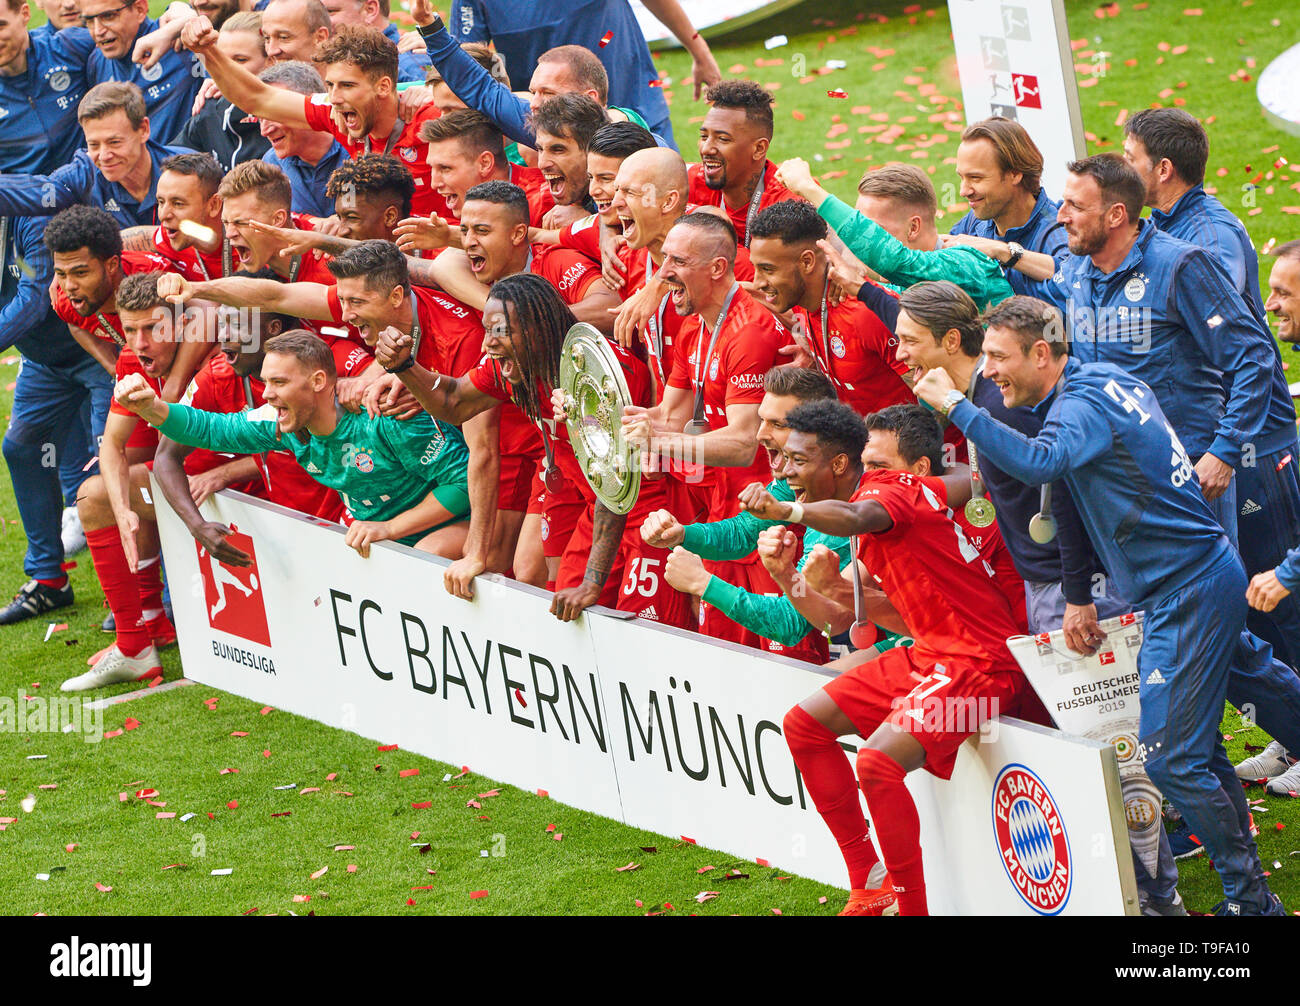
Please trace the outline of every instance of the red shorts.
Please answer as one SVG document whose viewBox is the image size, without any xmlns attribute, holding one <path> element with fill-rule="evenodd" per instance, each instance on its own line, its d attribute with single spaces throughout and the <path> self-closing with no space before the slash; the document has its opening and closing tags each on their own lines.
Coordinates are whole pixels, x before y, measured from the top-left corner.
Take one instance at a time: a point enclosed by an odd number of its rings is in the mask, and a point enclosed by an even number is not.
<svg viewBox="0 0 1300 1006">
<path fill-rule="evenodd" d="M 705 635 L 819 665 L 826 664 L 830 658 L 826 637 L 820 632 L 812 631 L 795 646 L 790 647 L 762 637 L 731 619 L 710 604 L 701 600 L 699 611 L 699 631 Z M 756 555 L 742 561 L 705 561 L 705 568 L 723 580 L 752 593 L 780 596 L 782 592 Z"/>
<path fill-rule="evenodd" d="M 499 484 L 497 502 L 497 510 L 520 512 L 529 512 L 537 466 L 537 458 L 529 455 L 512 454 L 501 456 L 499 460 Z"/>
<path fill-rule="evenodd" d="M 566 482 L 558 493 L 551 493 L 544 488 L 539 470 L 534 476 L 530 486 L 530 498 L 525 511 L 529 514 L 540 514 L 542 518 L 541 536 L 544 556 L 548 558 L 559 558 L 564 555 L 575 528 L 589 506 L 579 491 Z"/>
<path fill-rule="evenodd" d="M 930 665 L 915 662 L 911 646 L 891 649 L 871 661 L 848 670 L 827 684 L 822 691 L 841 709 L 864 740 L 885 722 L 915 737 L 926 752 L 925 768 L 938 778 L 950 779 L 958 747 L 988 719 L 1017 707 L 1025 681 L 1019 670 L 957 658 Z"/>
<path fill-rule="evenodd" d="M 598 603 L 645 619 L 686 629 L 695 628 L 690 596 L 671 588 L 663 574 L 669 550 L 651 547 L 640 536 L 640 520 L 629 519 L 615 562 Z M 578 586 L 583 580 L 593 540 L 593 519 L 589 506 L 575 527 L 556 577 L 556 590 Z"/>
</svg>

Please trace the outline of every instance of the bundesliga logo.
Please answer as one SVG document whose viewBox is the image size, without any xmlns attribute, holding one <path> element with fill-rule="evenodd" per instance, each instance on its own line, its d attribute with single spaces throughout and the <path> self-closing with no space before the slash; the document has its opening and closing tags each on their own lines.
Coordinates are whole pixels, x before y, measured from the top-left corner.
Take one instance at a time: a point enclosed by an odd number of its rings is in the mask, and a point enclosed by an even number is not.
<svg viewBox="0 0 1300 1006">
<path fill-rule="evenodd" d="M 1040 778 L 1023 765 L 1011 764 L 1003 768 L 993 788 L 992 806 L 995 840 L 1008 878 L 1021 897 L 1036 913 L 1054 916 L 1063 910 L 1071 893 L 1072 876 L 1070 850 L 1064 826 L 1054 800 Z"/>
</svg>

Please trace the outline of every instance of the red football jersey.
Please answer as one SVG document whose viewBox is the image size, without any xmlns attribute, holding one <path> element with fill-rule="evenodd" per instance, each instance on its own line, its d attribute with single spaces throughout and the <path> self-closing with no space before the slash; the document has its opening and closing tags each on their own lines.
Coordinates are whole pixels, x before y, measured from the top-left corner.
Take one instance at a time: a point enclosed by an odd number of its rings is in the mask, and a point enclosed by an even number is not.
<svg viewBox="0 0 1300 1006">
<path fill-rule="evenodd" d="M 661 385 L 665 383 L 673 367 L 674 348 L 679 337 L 683 320 L 669 297 L 666 293 L 661 299 L 657 313 L 656 324 L 659 332 L 658 349 L 662 362 Z M 624 301 L 643 288 L 657 270 L 649 256 L 649 248 L 642 248 L 633 250 L 624 245 L 618 254 L 625 268 L 625 282 L 617 292 L 620 300 Z M 736 279 L 743 282 L 752 281 L 755 274 L 748 250 L 742 246 L 737 248 L 733 272 Z M 641 332 L 642 341 L 648 344 L 647 333 Z"/>
<path fill-rule="evenodd" d="M 599 242 L 600 228 L 598 215 L 591 214 L 565 226 L 559 233 L 559 246 L 571 249 L 598 263 L 601 261 Z"/>
<path fill-rule="evenodd" d="M 703 360 L 712 338 L 699 314 L 683 320 L 668 385 L 695 395 L 697 384 L 704 383 L 703 410 L 711 431 L 727 427 L 726 407 L 735 404 L 758 404 L 764 396 L 763 378 L 768 370 L 787 361 L 777 350 L 792 343 L 790 334 L 776 317 L 753 299 L 744 288 L 738 288 L 708 359 Z M 771 471 L 766 451 L 756 445 L 753 463 L 746 467 L 713 469 L 719 481 L 709 519 L 714 522 L 737 514 L 739 492 L 752 481 L 769 482 Z"/>
<path fill-rule="evenodd" d="M 74 308 L 61 287 L 56 283 L 52 300 L 52 306 L 58 316 L 67 323 L 83 329 L 105 341 L 123 345 L 123 331 L 120 319 L 114 310 L 102 310 L 89 316 L 82 316 Z M 124 275 L 156 271 L 173 271 L 168 260 L 153 252 L 123 251 L 120 256 L 121 270 Z"/>
<path fill-rule="evenodd" d="M 946 488 L 941 480 L 897 471 L 872 470 L 865 473 L 852 501 L 873 500 L 884 507 L 894 524 L 887 532 L 859 535 L 859 556 L 914 635 L 917 663 L 936 662 L 959 656 L 1003 666 L 1016 666 L 1006 646 L 1007 637 L 1024 633 L 1023 622 L 1018 623 L 990 565 L 955 520 L 946 502 Z"/>
<path fill-rule="evenodd" d="M 530 271 L 548 280 L 557 290 L 568 305 L 573 306 L 582 300 L 595 283 L 601 280 L 601 272 L 599 264 L 573 250 L 553 245 L 534 244 L 532 248 L 532 258 Z"/>
<path fill-rule="evenodd" d="M 697 163 L 688 165 L 688 203 L 698 205 L 723 206 L 735 229 L 739 243 L 748 247 L 748 223 L 750 211 L 750 203 L 735 207 L 725 205 L 722 190 L 709 188 L 705 182 L 702 165 Z M 763 189 L 754 214 L 784 200 L 799 198 L 776 179 L 777 166 L 772 162 L 767 160 L 764 170 L 762 183 Z"/>
<path fill-rule="evenodd" d="M 451 216 L 444 199 L 430 187 L 431 169 L 427 162 L 428 143 L 419 138 L 419 129 L 423 122 L 440 117 L 441 109 L 431 103 L 422 106 L 411 122 L 405 124 L 390 152 L 409 169 L 415 181 L 415 191 L 412 202 L 413 215 L 428 217 L 432 212 L 447 218 Z M 373 135 L 359 140 L 353 139 L 335 123 L 327 94 L 304 95 L 304 117 L 312 130 L 329 133 L 343 145 L 353 159 L 368 153 L 384 153 L 390 137 Z"/>
<path fill-rule="evenodd" d="M 530 226 L 540 227 L 542 219 L 554 205 L 554 200 L 549 187 L 542 172 L 537 168 L 520 165 L 510 162 L 509 181 L 524 190 L 530 206 Z"/>
<path fill-rule="evenodd" d="M 220 246 L 213 252 L 203 252 L 195 244 L 181 250 L 175 248 L 169 235 L 163 227 L 159 226 L 154 229 L 153 242 L 156 253 L 170 262 L 170 270 L 178 273 L 191 282 L 198 282 L 221 278 L 224 274 L 222 250 Z"/>
<path fill-rule="evenodd" d="M 854 298 L 848 298 L 827 309 L 827 332 L 822 332 L 821 310 L 811 311 L 796 305 L 791 311 L 802 325 L 807 342 L 817 358 L 818 368 L 830 377 L 839 398 L 863 415 L 897 404 L 915 402 L 915 397 L 901 376 L 909 370 L 896 356 L 897 339 L 872 310 Z"/>
<path fill-rule="evenodd" d="M 556 464 L 569 484 L 579 490 L 589 505 L 595 504 L 596 498 L 572 449 L 566 424 L 547 421 L 546 426 Z M 611 342 L 611 347 L 623 368 L 633 402 L 648 406 L 653 400 L 652 382 L 647 368 L 629 352 Z M 513 401 L 512 386 L 502 377 L 496 361 L 485 357 L 469 375 L 472 384 L 485 394 L 504 402 Z M 651 510 L 669 507 L 666 480 L 642 478 L 640 497 L 628 518 L 637 525 Z M 538 383 L 538 398 L 547 413 L 553 388 Z"/>
<path fill-rule="evenodd" d="M 1021 632 L 1028 632 L 1026 595 L 1024 582 L 1016 569 L 1010 553 L 1006 546 L 996 523 L 984 528 L 976 528 L 967 520 L 963 508 L 954 512 L 954 519 L 962 528 L 967 538 L 977 549 L 994 571 L 994 578 L 998 588 L 1006 598 Z"/>
</svg>

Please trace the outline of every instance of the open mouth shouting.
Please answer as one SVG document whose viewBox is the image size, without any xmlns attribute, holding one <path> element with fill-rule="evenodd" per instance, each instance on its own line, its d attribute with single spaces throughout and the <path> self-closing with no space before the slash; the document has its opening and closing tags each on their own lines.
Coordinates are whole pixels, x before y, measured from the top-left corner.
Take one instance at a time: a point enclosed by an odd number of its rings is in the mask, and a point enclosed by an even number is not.
<svg viewBox="0 0 1300 1006">
<path fill-rule="evenodd" d="M 543 175 L 549 187 L 553 199 L 558 203 L 566 188 L 566 177 L 562 173 L 550 172 L 543 172 Z"/>
<path fill-rule="evenodd" d="M 679 314 L 683 313 L 682 309 L 685 301 L 688 299 L 685 285 L 676 280 L 664 278 L 663 283 L 668 290 L 673 304 Z"/>
<path fill-rule="evenodd" d="M 618 219 L 622 227 L 622 232 L 629 244 L 633 243 L 636 237 L 637 230 L 634 218 L 629 215 L 618 214 Z"/>
<path fill-rule="evenodd" d="M 516 363 L 512 357 L 500 353 L 488 352 L 486 355 L 497 363 L 503 378 L 508 382 L 513 384 L 521 382 L 522 378 Z"/>
<path fill-rule="evenodd" d="M 487 268 L 487 257 L 481 253 L 466 250 L 466 255 L 472 272 L 477 276 Z"/>
</svg>

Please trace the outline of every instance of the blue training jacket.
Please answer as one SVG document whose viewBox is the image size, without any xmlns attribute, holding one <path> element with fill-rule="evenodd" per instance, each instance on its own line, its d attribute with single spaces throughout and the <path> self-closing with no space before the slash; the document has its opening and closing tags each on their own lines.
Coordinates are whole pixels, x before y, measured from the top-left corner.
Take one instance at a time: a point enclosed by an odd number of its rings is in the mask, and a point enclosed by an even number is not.
<svg viewBox="0 0 1300 1006">
<path fill-rule="evenodd" d="M 1041 432 L 1033 440 L 992 419 L 987 412 L 964 400 L 952 408 L 950 418 L 976 445 L 981 454 L 1020 481 L 1032 485 L 1063 478 L 1070 489 L 1080 517 L 1101 560 L 1124 596 L 1145 608 L 1184 583 L 1231 546 L 1204 499 L 1190 459 L 1151 388 L 1121 368 L 1107 363 L 1085 363 L 1070 358 L 1060 384 L 1035 410 L 1046 415 Z"/>
<path fill-rule="evenodd" d="M 27 68 L 24 73 L 9 77 L 0 76 L 0 171 L 7 173 L 48 173 L 69 162 L 77 150 L 84 146 L 84 138 L 76 116 L 77 106 L 88 88 L 86 61 L 94 46 L 88 32 L 79 27 L 57 32 L 28 32 Z"/>
<path fill-rule="evenodd" d="M 193 101 L 204 78 L 204 70 L 197 56 L 185 49 L 178 53 L 169 49 L 153 67 L 146 69 L 132 61 L 129 52 L 122 59 L 108 59 L 96 48 L 87 61 L 87 78 L 92 85 L 108 81 L 124 81 L 136 84 L 142 91 L 150 123 L 152 137 L 164 143 L 177 135 L 191 117 Z M 135 40 L 157 29 L 158 21 L 147 18 L 141 26 Z"/>
<path fill-rule="evenodd" d="M 0 251 L 3 256 L 0 274 L 0 352 L 14 346 L 28 359 L 50 367 L 78 365 L 86 360 L 86 353 L 73 338 L 66 323 L 56 315 L 51 305 L 48 291 L 53 275 L 52 257 L 44 243 L 43 236 L 49 218 L 43 217 L 9 219 L 5 243 Z"/>
<path fill-rule="evenodd" d="M 1206 250 L 1226 271 L 1245 302 L 1267 331 L 1267 317 L 1260 291 L 1258 257 L 1248 232 L 1240 220 L 1215 197 L 1206 193 L 1200 184 L 1185 192 L 1168 212 L 1152 209 L 1151 221 L 1162 232 Z M 1269 405 L 1262 436 L 1271 442 L 1280 437 L 1288 441 L 1294 438 L 1296 413 L 1276 343 L 1270 340 L 1273 347 L 1273 361 Z"/>
<path fill-rule="evenodd" d="M 1161 401 L 1193 459 L 1207 452 L 1236 468 L 1247 443 L 1261 456 L 1284 446 L 1284 439 L 1275 443 L 1263 433 L 1270 402 L 1270 376 L 1275 352 L 1270 334 L 1241 299 L 1228 276 L 1208 252 L 1162 233 L 1144 219 L 1127 257 L 1115 271 L 1103 274 L 1088 256 L 1071 255 L 1049 281 L 1031 284 L 1031 293 L 1055 304 L 1062 311 L 1069 329 L 1071 355 L 1083 363 L 1111 362 L 1147 385 Z"/>
</svg>

